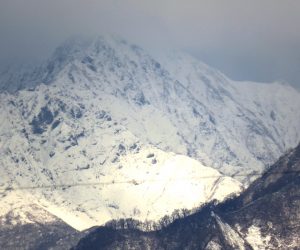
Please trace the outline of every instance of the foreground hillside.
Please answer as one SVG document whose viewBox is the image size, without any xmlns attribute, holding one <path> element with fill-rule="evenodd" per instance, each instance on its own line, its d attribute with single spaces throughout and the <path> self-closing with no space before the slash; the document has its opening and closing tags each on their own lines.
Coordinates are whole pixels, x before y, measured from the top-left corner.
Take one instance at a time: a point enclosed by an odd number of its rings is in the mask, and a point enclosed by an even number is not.
<svg viewBox="0 0 300 250">
<path fill-rule="evenodd" d="M 258 179 L 246 190 L 238 197 L 230 199 L 220 204 L 216 205 L 212 203 L 206 205 L 198 212 L 192 215 L 182 218 L 175 219 L 174 222 L 158 231 L 147 232 L 142 232 L 136 229 L 117 229 L 106 227 L 101 227 L 95 230 L 81 240 L 74 249 L 191 249 L 298 249 L 300 242 L 299 232 L 300 228 L 300 144 L 296 149 L 292 150 L 278 160 L 262 177 Z"/>
</svg>

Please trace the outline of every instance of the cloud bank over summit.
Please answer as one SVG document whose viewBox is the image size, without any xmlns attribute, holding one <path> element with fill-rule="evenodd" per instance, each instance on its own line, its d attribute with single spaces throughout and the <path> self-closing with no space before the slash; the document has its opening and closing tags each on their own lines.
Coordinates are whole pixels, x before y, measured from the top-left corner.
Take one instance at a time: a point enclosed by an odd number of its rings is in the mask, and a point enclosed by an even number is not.
<svg viewBox="0 0 300 250">
<path fill-rule="evenodd" d="M 168 0 L 162 1 L 139 1 L 135 0 L 113 1 L 77 0 L 47 1 L 30 0 L 26 1 L 13 0 L 0 2 L 0 32 L 1 36 L 0 49 L 2 59 L 9 57 L 28 57 L 34 55 L 40 56 L 49 53 L 63 40 L 75 33 L 116 33 L 132 41 L 147 47 L 164 49 L 171 46 L 183 48 L 209 64 L 218 68 L 232 78 L 238 80 L 270 81 L 279 80 L 284 80 L 300 87 L 298 71 L 300 64 L 300 45 L 299 18 L 300 2 L 290 0 L 284 1 L 274 0 L 245 2 L 234 0 L 230 0 L 225 2 L 201 0 L 175 1 Z"/>
</svg>

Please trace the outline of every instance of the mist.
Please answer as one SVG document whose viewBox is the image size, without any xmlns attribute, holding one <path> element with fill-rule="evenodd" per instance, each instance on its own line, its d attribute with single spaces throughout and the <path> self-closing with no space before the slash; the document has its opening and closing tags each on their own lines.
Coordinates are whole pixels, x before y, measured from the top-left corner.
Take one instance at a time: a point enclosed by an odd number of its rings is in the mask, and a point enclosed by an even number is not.
<svg viewBox="0 0 300 250">
<path fill-rule="evenodd" d="M 278 80 L 286 81 L 300 88 L 300 77 L 298 73 L 300 66 L 300 1 L 290 0 L 241 1 L 237 0 L 220 1 L 208 0 L 189 0 L 181 1 L 167 0 L 163 1 L 113 0 L 108 1 L 84 0 L 1 0 L 0 5 L 0 52 L 2 61 L 12 58 L 45 58 L 62 42 L 70 36 L 77 34 L 89 35 L 94 34 L 117 34 L 131 41 L 150 49 L 163 49 L 171 47 L 179 48 L 184 50 L 208 64 L 220 70 L 233 79 L 266 82 L 270 82 Z"/>
</svg>

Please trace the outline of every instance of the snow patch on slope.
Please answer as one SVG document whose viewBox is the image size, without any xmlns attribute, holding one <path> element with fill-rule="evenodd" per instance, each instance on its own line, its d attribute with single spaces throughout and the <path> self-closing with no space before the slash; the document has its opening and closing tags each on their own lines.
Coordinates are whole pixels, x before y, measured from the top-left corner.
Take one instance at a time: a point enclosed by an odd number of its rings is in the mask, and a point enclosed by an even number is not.
<svg viewBox="0 0 300 250">
<path fill-rule="evenodd" d="M 260 228 L 254 225 L 252 225 L 252 226 L 248 228 L 248 231 L 245 238 L 247 241 L 252 247 L 255 250 L 265 249 L 268 245 L 270 240 L 271 240 L 271 236 L 267 235 L 263 237 L 261 233 Z"/>
</svg>

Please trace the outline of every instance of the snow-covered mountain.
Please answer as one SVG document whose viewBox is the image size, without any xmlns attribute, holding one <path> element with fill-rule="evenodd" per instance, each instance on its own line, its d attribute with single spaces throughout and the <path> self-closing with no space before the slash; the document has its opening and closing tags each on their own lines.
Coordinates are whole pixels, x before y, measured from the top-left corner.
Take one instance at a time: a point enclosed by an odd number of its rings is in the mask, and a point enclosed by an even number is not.
<svg viewBox="0 0 300 250">
<path fill-rule="evenodd" d="M 84 229 L 107 221 L 114 218 L 131 217 L 142 220 L 155 220 L 179 208 L 191 208 L 213 199 L 222 199 L 230 194 L 241 191 L 241 182 L 248 184 L 253 173 L 259 173 L 287 149 L 296 145 L 300 138 L 300 93 L 288 85 L 279 83 L 265 84 L 232 81 L 216 70 L 183 53 L 174 51 L 158 56 L 152 56 L 141 48 L 118 38 L 100 37 L 96 39 L 71 39 L 57 49 L 51 58 L 44 64 L 33 69 L 16 72 L 9 70 L 1 72 L 0 117 L 0 160 L 2 175 L 0 188 L 6 192 L 18 186 L 26 187 L 34 195 L 36 202 L 53 214 L 63 219 L 77 229 Z"/>
</svg>

